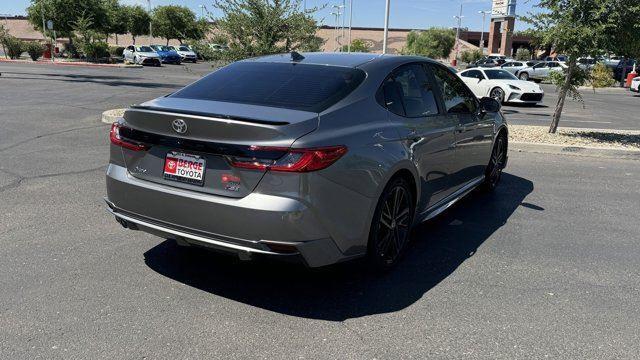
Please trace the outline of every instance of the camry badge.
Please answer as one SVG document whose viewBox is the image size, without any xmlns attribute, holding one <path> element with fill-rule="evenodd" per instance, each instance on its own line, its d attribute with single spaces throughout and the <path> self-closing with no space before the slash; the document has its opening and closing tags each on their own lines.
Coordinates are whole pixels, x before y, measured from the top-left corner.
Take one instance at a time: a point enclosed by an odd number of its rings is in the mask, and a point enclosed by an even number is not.
<svg viewBox="0 0 640 360">
<path fill-rule="evenodd" d="M 172 123 L 172 127 L 174 131 L 180 134 L 182 134 L 186 132 L 187 130 L 187 126 L 186 122 L 182 119 L 175 119 Z"/>
</svg>

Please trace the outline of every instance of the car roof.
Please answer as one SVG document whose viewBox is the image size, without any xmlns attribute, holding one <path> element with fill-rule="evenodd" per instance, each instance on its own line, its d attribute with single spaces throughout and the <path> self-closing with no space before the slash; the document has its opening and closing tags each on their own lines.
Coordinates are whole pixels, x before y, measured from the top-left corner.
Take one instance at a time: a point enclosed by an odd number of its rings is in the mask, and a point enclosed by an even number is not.
<svg viewBox="0 0 640 360">
<path fill-rule="evenodd" d="M 295 63 L 321 65 L 326 65 L 348 67 L 359 67 L 365 64 L 399 64 L 414 61 L 421 61 L 436 62 L 424 57 L 414 56 L 386 55 L 371 53 L 338 53 L 312 52 L 310 53 L 300 53 L 304 58 L 297 61 Z M 243 60 L 244 61 L 263 62 L 292 63 L 292 55 L 288 53 L 283 54 L 271 55 Z"/>
</svg>

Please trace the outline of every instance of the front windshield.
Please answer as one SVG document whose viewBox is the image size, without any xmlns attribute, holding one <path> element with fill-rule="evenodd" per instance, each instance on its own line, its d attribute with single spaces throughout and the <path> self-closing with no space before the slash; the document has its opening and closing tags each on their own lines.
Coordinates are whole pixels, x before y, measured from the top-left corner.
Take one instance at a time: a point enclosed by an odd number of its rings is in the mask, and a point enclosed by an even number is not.
<svg viewBox="0 0 640 360">
<path fill-rule="evenodd" d="M 141 52 L 153 52 L 152 48 L 148 46 L 140 46 L 136 48 L 136 51 Z"/>
<path fill-rule="evenodd" d="M 501 80 L 517 80 L 517 78 L 511 73 L 504 70 L 485 70 L 485 73 L 488 78 L 488 79 L 492 80 L 496 79 Z"/>
<path fill-rule="evenodd" d="M 179 49 L 181 51 L 190 51 L 190 49 L 188 47 L 184 46 L 180 46 Z"/>
<path fill-rule="evenodd" d="M 156 45 L 152 47 L 157 51 L 170 51 L 171 49 L 167 46 Z"/>
</svg>

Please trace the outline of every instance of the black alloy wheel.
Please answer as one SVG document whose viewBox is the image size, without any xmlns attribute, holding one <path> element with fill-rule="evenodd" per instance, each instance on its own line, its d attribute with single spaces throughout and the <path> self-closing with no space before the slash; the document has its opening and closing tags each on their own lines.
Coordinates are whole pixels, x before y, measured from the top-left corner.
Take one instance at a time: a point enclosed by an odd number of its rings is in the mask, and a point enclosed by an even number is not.
<svg viewBox="0 0 640 360">
<path fill-rule="evenodd" d="M 497 87 L 493 89 L 492 89 L 490 93 L 490 97 L 494 99 L 499 103 L 501 104 L 504 102 L 505 98 L 505 93 L 501 88 Z"/>
<path fill-rule="evenodd" d="M 500 180 L 507 156 L 507 141 L 505 136 L 501 133 L 496 140 L 491 156 L 490 161 L 485 172 L 485 179 L 483 185 L 484 189 L 488 191 L 493 191 L 496 187 Z"/>
<path fill-rule="evenodd" d="M 374 216 L 370 235 L 369 246 L 369 259 L 373 266 L 380 270 L 390 269 L 398 260 L 406 247 L 410 237 L 414 213 L 414 206 L 415 202 L 408 183 L 404 178 L 396 178 L 389 183 L 383 192 L 379 200 Z"/>
</svg>

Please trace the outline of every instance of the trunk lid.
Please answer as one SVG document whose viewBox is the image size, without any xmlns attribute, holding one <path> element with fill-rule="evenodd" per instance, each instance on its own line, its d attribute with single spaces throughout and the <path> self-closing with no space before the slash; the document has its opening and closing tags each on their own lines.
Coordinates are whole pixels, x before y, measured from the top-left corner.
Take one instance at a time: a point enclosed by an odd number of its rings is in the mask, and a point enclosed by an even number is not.
<svg viewBox="0 0 640 360">
<path fill-rule="evenodd" d="M 124 137 L 146 144 L 148 148 L 142 151 L 122 149 L 127 168 L 131 175 L 138 178 L 188 190 L 237 198 L 245 196 L 254 190 L 264 174 L 264 170 L 249 170 L 230 166 L 228 157 L 233 156 L 245 158 L 277 159 L 285 153 L 280 150 L 264 150 L 256 151 L 251 147 L 288 148 L 298 138 L 315 130 L 318 125 L 318 114 L 313 112 L 214 101 L 164 97 L 147 102 L 127 110 L 124 115 L 126 129 L 121 130 Z M 201 170 L 202 179 L 193 181 L 171 175 L 177 160 L 180 162 L 181 173 L 198 178 Z"/>
</svg>

